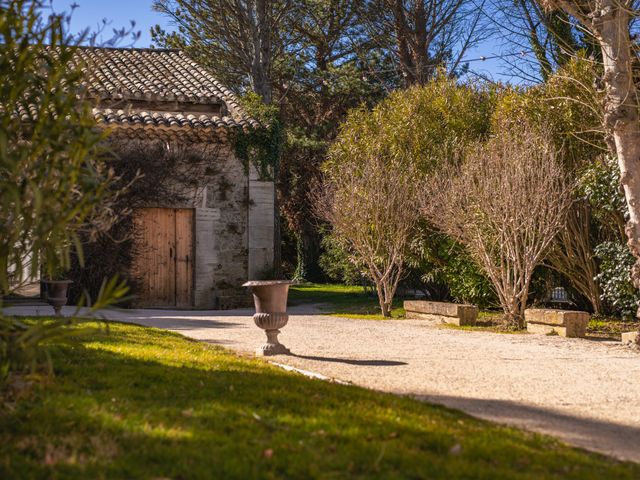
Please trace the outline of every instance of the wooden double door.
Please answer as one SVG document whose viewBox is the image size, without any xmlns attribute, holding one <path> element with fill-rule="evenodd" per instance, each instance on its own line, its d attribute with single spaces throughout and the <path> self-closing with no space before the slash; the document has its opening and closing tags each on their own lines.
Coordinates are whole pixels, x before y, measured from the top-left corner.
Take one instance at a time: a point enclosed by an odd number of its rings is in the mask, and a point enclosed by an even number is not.
<svg viewBox="0 0 640 480">
<path fill-rule="evenodd" d="M 136 210 L 134 222 L 135 239 L 134 256 L 134 273 L 140 284 L 135 304 L 140 307 L 191 307 L 193 302 L 194 216 L 194 209 L 146 208 Z"/>
</svg>

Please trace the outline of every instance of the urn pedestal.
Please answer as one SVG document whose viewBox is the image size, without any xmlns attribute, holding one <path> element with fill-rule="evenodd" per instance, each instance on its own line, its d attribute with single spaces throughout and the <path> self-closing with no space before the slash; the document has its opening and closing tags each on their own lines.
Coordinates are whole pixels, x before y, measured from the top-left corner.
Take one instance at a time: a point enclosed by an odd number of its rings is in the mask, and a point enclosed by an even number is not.
<svg viewBox="0 0 640 480">
<path fill-rule="evenodd" d="M 288 324 L 288 315 L 286 311 L 289 286 L 294 282 L 286 280 L 274 280 L 272 281 L 249 281 L 242 286 L 250 288 L 253 295 L 256 312 L 253 316 L 254 323 L 266 332 L 267 342 L 256 350 L 256 355 L 265 356 L 283 354 L 289 354 L 290 350 L 280 343 L 278 339 L 279 330 Z"/>
</svg>

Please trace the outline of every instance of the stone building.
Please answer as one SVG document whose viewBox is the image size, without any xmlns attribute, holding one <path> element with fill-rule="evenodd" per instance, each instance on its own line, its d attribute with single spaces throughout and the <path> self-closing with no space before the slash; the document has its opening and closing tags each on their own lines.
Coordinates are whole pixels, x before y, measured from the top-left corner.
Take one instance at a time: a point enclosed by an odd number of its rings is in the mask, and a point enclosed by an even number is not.
<svg viewBox="0 0 640 480">
<path fill-rule="evenodd" d="M 140 150 L 151 152 L 179 149 L 186 160 L 177 162 L 159 182 L 158 193 L 140 202 L 132 201 L 135 237 L 135 255 L 128 275 L 137 279 L 135 307 L 230 308 L 246 303 L 248 295 L 240 286 L 248 279 L 254 279 L 272 268 L 274 228 L 274 183 L 260 178 L 250 162 L 239 159 L 233 144 L 234 133 L 262 127 L 245 113 L 233 93 L 222 85 L 203 68 L 180 51 L 156 49 L 79 48 L 77 54 L 85 72 L 83 90 L 91 101 L 98 126 L 109 131 L 109 142 L 125 163 L 133 144 Z M 180 192 L 179 200 L 166 195 L 166 184 Z M 201 168 L 193 169 L 189 159 L 191 154 L 199 156 Z M 152 157 L 147 168 L 150 173 L 156 166 Z"/>
</svg>

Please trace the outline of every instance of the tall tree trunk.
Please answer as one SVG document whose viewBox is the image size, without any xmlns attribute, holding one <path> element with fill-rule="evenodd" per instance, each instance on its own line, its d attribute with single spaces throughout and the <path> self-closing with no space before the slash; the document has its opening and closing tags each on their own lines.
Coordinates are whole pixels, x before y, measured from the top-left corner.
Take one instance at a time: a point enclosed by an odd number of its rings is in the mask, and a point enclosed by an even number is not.
<svg viewBox="0 0 640 480">
<path fill-rule="evenodd" d="M 636 288 L 640 288 L 640 127 L 636 92 L 632 72 L 631 42 L 629 33 L 630 7 L 621 5 L 614 0 L 607 0 L 602 3 L 600 15 L 594 19 L 594 31 L 602 49 L 604 68 L 603 80 L 606 88 L 605 107 L 605 122 L 614 139 L 622 183 L 629 212 L 629 218 L 626 228 L 629 248 L 637 260 L 632 272 L 632 277 Z"/>
<path fill-rule="evenodd" d="M 259 95 L 265 104 L 271 104 L 272 100 L 271 67 L 271 20 L 269 14 L 269 0 L 255 0 L 247 5 L 247 12 L 249 28 L 251 33 L 251 42 L 252 50 L 251 57 L 250 78 L 252 90 Z"/>
<path fill-rule="evenodd" d="M 376 277 L 374 273 L 371 274 L 375 284 L 381 312 L 384 317 L 390 317 L 390 308 L 386 296 L 387 290 L 382 279 Z"/>
<path fill-rule="evenodd" d="M 416 68 L 410 50 L 408 40 L 411 34 L 406 18 L 402 0 L 396 0 L 393 6 L 394 24 L 397 41 L 398 53 L 400 68 L 406 88 L 412 85 L 417 81 L 416 74 Z"/>
<path fill-rule="evenodd" d="M 612 136 L 621 176 L 621 181 L 624 191 L 629 213 L 629 219 L 626 226 L 626 233 L 630 250 L 637 260 L 632 270 L 632 279 L 636 288 L 640 288 L 640 129 L 636 88 L 633 80 L 631 42 L 629 26 L 633 9 L 631 0 L 592 0 L 588 2 L 580 2 L 576 0 L 542 0 L 549 7 L 559 7 L 575 17 L 590 30 L 600 45 L 602 52 L 604 71 L 603 81 L 606 92 L 604 106 L 605 125 Z"/>
<path fill-rule="evenodd" d="M 272 104 L 271 60 L 271 20 L 269 14 L 269 4 L 270 0 L 256 0 L 257 34 L 257 44 L 256 48 L 258 68 L 257 73 L 256 89 L 265 104 Z"/>
<path fill-rule="evenodd" d="M 430 78 L 430 74 L 433 67 L 429 65 L 430 61 L 427 42 L 427 22 L 424 2 L 421 0 L 414 0 L 412 11 L 415 26 L 414 43 L 414 47 L 412 52 L 414 59 L 416 81 L 420 84 L 425 84 Z"/>
<path fill-rule="evenodd" d="M 252 66 L 254 90 L 261 98 L 264 104 L 272 104 L 272 90 L 271 71 L 272 57 L 271 19 L 269 9 L 269 0 L 256 0 L 255 6 L 256 10 L 255 18 L 256 18 L 254 33 L 254 56 Z M 281 226 L 277 187 L 279 180 L 279 160 L 275 161 L 273 176 L 274 184 L 274 226 L 273 249 L 273 274 L 275 278 L 280 278 L 282 274 L 281 269 Z"/>
</svg>

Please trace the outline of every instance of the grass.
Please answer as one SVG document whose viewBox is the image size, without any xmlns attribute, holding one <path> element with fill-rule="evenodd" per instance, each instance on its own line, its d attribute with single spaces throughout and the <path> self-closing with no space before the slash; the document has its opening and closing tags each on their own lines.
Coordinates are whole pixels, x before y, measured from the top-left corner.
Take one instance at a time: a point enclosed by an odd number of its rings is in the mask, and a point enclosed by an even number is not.
<svg viewBox="0 0 640 480">
<path fill-rule="evenodd" d="M 593 317 L 590 321 L 587 328 L 587 335 L 589 336 L 617 340 L 621 340 L 621 334 L 625 332 L 636 331 L 640 330 L 640 323 L 637 319 L 631 320 L 626 320 L 617 318 L 601 317 Z"/>
<path fill-rule="evenodd" d="M 240 357 L 216 346 L 195 342 L 162 330 L 113 323 L 108 334 L 92 334 L 77 345 L 60 347 L 52 353 L 58 376 L 14 405 L 4 405 L 0 417 L 0 478 L 13 479 L 47 478 L 84 479 L 116 478 L 229 479 L 275 478 L 326 479 L 379 478 L 569 479 L 640 478 L 640 465 L 617 462 L 602 456 L 567 447 L 554 439 L 476 420 L 457 411 L 359 388 L 323 382 L 283 371 L 258 360 Z"/>
<path fill-rule="evenodd" d="M 290 304 L 294 305 L 314 303 L 319 304 L 323 314 L 358 319 L 386 320 L 381 314 L 377 299 L 374 292 L 371 296 L 366 293 L 363 287 L 332 284 L 310 284 L 296 285 L 291 287 L 289 295 Z M 620 340 L 622 332 L 640 330 L 640 322 L 636 320 L 625 320 L 608 318 L 591 318 L 587 331 L 587 337 Z M 444 323 L 439 327 L 451 329 L 469 331 L 480 331 L 509 334 L 526 334 L 527 330 L 516 330 L 506 327 L 502 319 L 502 313 L 494 311 L 479 311 L 476 326 L 460 326 Z M 401 299 L 395 298 L 392 313 L 392 318 L 405 318 L 405 313 Z"/>
<path fill-rule="evenodd" d="M 366 293 L 363 287 L 332 284 L 319 284 L 310 283 L 290 287 L 289 299 L 290 305 L 311 304 L 309 303 L 319 304 L 324 314 L 346 318 L 382 320 L 387 319 L 379 313 L 380 311 L 377 298 L 374 292 L 371 296 Z M 522 332 L 505 329 L 502 324 L 502 314 L 494 312 L 479 312 L 477 326 L 459 326 L 448 324 L 442 324 L 442 328 L 448 328 L 473 331 L 488 331 L 502 333 L 522 333 Z M 396 298 L 394 302 L 394 307 L 391 313 L 393 319 L 405 318 L 405 311 L 402 305 L 402 299 Z"/>
<path fill-rule="evenodd" d="M 321 309 L 325 314 L 347 318 L 382 320 L 386 319 L 381 313 L 375 292 L 371 295 L 367 294 L 362 286 L 353 286 L 330 284 L 310 284 L 295 285 L 291 287 L 289 295 L 290 305 L 308 303 L 321 304 Z M 404 310 L 401 299 L 395 298 L 391 314 L 393 318 L 404 318 Z"/>
</svg>

